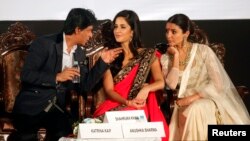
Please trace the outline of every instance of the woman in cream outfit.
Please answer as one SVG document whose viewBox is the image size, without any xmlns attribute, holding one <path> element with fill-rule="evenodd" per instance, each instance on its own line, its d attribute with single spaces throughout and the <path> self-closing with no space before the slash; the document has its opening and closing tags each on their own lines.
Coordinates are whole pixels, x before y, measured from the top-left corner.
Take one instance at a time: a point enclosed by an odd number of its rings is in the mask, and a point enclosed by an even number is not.
<svg viewBox="0 0 250 141">
<path fill-rule="evenodd" d="M 207 41 L 205 35 L 185 14 L 176 14 L 169 18 L 166 24 L 166 37 L 169 46 L 166 53 L 162 55 L 161 59 L 162 69 L 167 87 L 173 90 L 178 90 L 177 98 L 176 101 L 170 124 L 170 140 L 207 140 L 208 124 L 249 124 L 250 122 L 249 114 L 242 100 L 221 63 L 211 48 L 204 43 Z"/>
</svg>

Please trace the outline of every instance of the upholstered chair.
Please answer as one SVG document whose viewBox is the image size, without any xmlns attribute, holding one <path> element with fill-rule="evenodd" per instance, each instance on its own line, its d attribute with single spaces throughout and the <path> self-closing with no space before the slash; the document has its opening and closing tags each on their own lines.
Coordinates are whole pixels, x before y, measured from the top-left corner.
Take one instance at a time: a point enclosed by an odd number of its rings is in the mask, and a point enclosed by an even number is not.
<svg viewBox="0 0 250 141">
<path fill-rule="evenodd" d="M 112 27 L 112 23 L 111 20 L 107 20 L 109 19 L 101 21 L 97 27 L 93 32 L 93 36 L 84 47 L 87 48 L 87 55 L 89 62 L 89 69 L 91 69 L 100 56 L 101 51 L 105 48 L 105 47 L 110 48 L 114 47 L 115 41 L 113 37 Z M 102 80 L 101 80 L 90 93 L 87 94 L 86 102 L 84 107 L 85 107 L 84 111 L 81 112 L 85 112 L 81 114 L 84 115 L 84 118 L 92 117 L 92 115 L 96 108 L 101 102 L 105 100 L 105 95 L 102 88 Z M 80 103 L 79 107 L 83 107 L 81 103 Z"/>
<path fill-rule="evenodd" d="M 7 136 L 15 130 L 12 125 L 11 114 L 14 106 L 15 98 L 18 94 L 21 86 L 20 79 L 20 73 L 26 56 L 28 52 L 29 45 L 35 37 L 34 33 L 29 30 L 27 26 L 26 26 L 20 22 L 15 22 L 17 23 L 11 24 L 8 28 L 8 30 L 0 35 L 0 132 L 2 136 Z M 42 139 L 42 134 L 44 135 L 45 131 L 40 129 L 39 134 Z"/>
</svg>

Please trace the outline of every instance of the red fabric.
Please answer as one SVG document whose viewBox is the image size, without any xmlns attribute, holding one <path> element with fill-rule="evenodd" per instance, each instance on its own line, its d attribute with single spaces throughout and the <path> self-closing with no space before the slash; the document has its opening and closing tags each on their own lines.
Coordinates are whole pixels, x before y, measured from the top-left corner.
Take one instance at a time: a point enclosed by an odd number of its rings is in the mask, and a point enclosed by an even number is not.
<svg viewBox="0 0 250 141">
<path fill-rule="evenodd" d="M 149 93 L 147 101 L 148 112 L 150 119 L 151 122 L 155 122 L 162 121 L 163 123 L 164 128 L 166 137 L 161 139 L 163 140 L 161 141 L 168 141 L 169 137 L 169 129 L 166 121 L 165 118 L 158 105 L 155 94 L 156 93 L 153 92 Z"/>
<path fill-rule="evenodd" d="M 169 133 L 169 131 L 168 126 L 162 113 L 157 103 L 156 97 L 154 92 L 150 92 L 147 101 L 147 105 L 142 109 L 145 111 L 145 115 L 150 119 L 150 122 L 162 121 L 164 126 L 166 137 L 162 138 L 162 141 L 168 141 Z M 126 99 L 127 99 L 128 95 L 132 85 L 133 85 L 133 81 L 137 73 L 137 68 L 138 70 L 139 65 L 136 65 L 122 81 L 118 83 L 114 86 L 114 91 L 115 91 L 119 94 Z M 105 112 L 116 107 L 120 105 L 120 103 L 107 99 L 97 108 L 93 116 L 96 117 L 97 117 L 106 113 Z M 136 110 L 135 108 L 131 107 L 127 107 L 122 110 Z"/>
<path fill-rule="evenodd" d="M 158 51 L 156 49 L 156 56 L 160 59 L 162 54 Z"/>
<path fill-rule="evenodd" d="M 161 111 L 157 101 L 156 94 L 161 94 L 159 93 L 163 91 L 159 91 L 155 92 L 150 92 L 148 96 L 147 103 L 151 103 L 147 105 L 148 107 L 148 109 L 150 117 L 150 121 L 153 122 L 162 121 L 163 123 L 166 137 L 161 139 L 163 140 L 161 141 L 168 141 L 169 137 L 169 130 L 168 125 L 162 112 Z M 158 51 L 156 51 L 156 55 L 158 59 L 160 58 L 162 54 Z M 151 83 L 155 80 L 151 79 L 150 82 Z"/>
<path fill-rule="evenodd" d="M 129 92 L 133 84 L 133 81 L 136 75 L 139 65 L 136 65 L 121 82 L 117 83 L 114 87 L 114 91 L 115 91 L 119 94 L 126 99 L 127 99 Z M 109 99 L 107 99 L 101 104 L 100 105 L 96 110 L 93 115 L 95 117 L 99 116 L 103 114 L 105 114 L 105 112 L 110 110 L 120 105 L 120 103 L 113 101 Z M 123 110 L 136 110 L 132 107 L 127 107 Z M 147 111 L 146 109 L 145 113 L 148 118 L 148 116 Z M 145 108 L 147 108 L 146 105 Z"/>
</svg>

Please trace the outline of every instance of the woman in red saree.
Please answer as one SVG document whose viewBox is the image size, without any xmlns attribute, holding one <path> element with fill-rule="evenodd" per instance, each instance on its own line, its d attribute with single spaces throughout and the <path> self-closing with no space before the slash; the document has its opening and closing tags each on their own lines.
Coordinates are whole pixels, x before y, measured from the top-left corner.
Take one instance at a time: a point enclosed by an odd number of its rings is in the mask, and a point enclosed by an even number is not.
<svg viewBox="0 0 250 141">
<path fill-rule="evenodd" d="M 156 54 L 155 49 L 151 48 L 142 48 L 141 39 L 140 22 L 138 17 L 136 13 L 130 10 L 123 10 L 116 15 L 113 21 L 114 23 L 114 27 L 113 31 L 116 42 L 123 48 L 123 53 L 117 57 L 117 59 L 111 64 L 109 69 L 105 72 L 103 79 L 103 88 L 106 94 L 107 98 L 96 110 L 93 117 L 102 119 L 106 111 L 134 110 L 139 109 L 143 109 L 147 117 L 150 122 L 158 121 L 162 121 L 164 126 L 165 132 L 166 137 L 162 138 L 163 141 L 167 141 L 169 136 L 168 126 L 164 117 L 159 107 L 156 99 L 155 92 L 164 88 L 164 82 L 159 60 Z M 149 83 L 147 83 L 147 78 L 151 77 Z"/>
</svg>

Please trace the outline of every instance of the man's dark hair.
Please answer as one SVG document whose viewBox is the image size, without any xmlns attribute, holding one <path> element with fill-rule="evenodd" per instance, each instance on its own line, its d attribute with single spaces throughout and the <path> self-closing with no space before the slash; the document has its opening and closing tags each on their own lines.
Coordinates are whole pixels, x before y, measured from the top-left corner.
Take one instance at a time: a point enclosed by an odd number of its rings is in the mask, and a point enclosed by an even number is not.
<svg viewBox="0 0 250 141">
<path fill-rule="evenodd" d="M 94 25 L 97 21 L 97 20 L 92 10 L 81 8 L 73 8 L 69 13 L 64 23 L 63 31 L 66 35 L 70 35 L 74 33 L 75 32 L 75 28 L 78 27 L 81 29 L 85 29 L 87 27 L 91 25 Z"/>
</svg>

